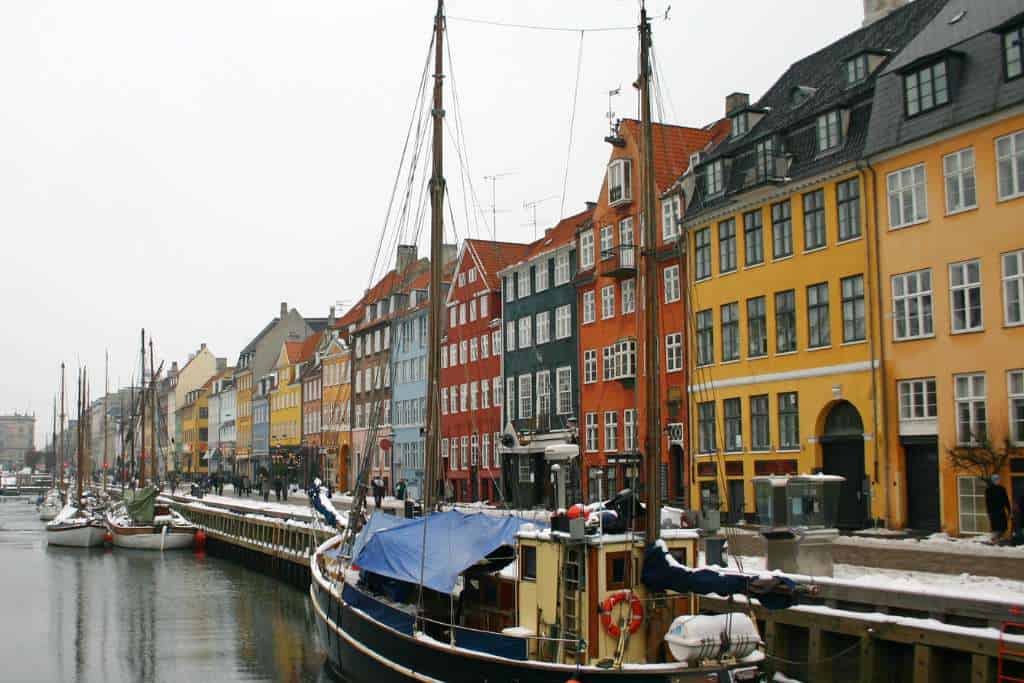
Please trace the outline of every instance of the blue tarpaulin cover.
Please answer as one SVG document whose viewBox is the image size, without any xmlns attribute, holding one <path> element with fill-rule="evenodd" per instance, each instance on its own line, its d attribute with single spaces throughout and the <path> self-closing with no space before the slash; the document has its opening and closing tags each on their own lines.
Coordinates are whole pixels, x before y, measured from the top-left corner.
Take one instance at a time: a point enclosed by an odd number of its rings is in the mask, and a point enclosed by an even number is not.
<svg viewBox="0 0 1024 683">
<path fill-rule="evenodd" d="M 418 584 L 422 573 L 423 585 L 440 593 L 452 593 L 460 574 L 478 563 L 488 555 L 502 546 L 515 546 L 515 533 L 527 521 L 514 516 L 496 517 L 480 513 L 468 514 L 457 511 L 447 511 L 414 519 L 390 528 L 380 528 L 367 538 L 359 553 L 354 553 L 355 562 L 361 569 L 398 580 Z M 378 516 L 375 512 L 368 526 L 372 526 Z M 510 551 L 508 561 L 515 559 Z"/>
</svg>

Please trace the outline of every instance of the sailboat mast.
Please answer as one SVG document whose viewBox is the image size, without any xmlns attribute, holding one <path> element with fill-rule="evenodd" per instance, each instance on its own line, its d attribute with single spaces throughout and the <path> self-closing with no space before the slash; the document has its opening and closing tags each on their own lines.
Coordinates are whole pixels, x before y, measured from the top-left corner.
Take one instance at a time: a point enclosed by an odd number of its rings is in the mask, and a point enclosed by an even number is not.
<svg viewBox="0 0 1024 683">
<path fill-rule="evenodd" d="M 54 460 L 54 464 L 56 467 L 56 457 L 58 445 L 57 444 L 57 428 L 56 426 L 58 413 L 57 410 L 57 398 L 54 394 L 53 404 L 52 427 L 51 442 L 55 457 Z M 51 472 L 51 482 L 54 482 L 53 472 Z"/>
<path fill-rule="evenodd" d="M 64 433 L 65 415 L 65 366 L 63 362 L 61 364 L 61 381 L 60 404 L 60 451 L 59 462 L 60 480 L 58 490 L 64 490 L 64 469 L 65 447 Z"/>
<path fill-rule="evenodd" d="M 156 387 L 156 373 L 154 369 L 154 358 L 152 338 L 150 336 L 149 345 L 149 355 L 151 382 L 150 386 L 151 396 L 152 431 L 151 434 L 152 439 L 151 474 L 151 482 L 156 483 L 157 479 L 157 474 L 158 432 L 157 402 Z"/>
<path fill-rule="evenodd" d="M 428 361 L 425 483 L 423 495 L 425 514 L 434 508 L 439 497 L 440 464 L 439 460 L 440 428 L 439 388 L 440 384 L 440 342 L 442 335 L 442 312 L 441 289 L 443 230 L 443 206 L 446 182 L 443 173 L 443 39 L 445 22 L 443 0 L 438 0 L 435 22 L 435 63 L 432 116 L 433 122 L 433 136 L 432 145 L 433 157 L 432 174 L 430 182 L 431 200 L 430 281 L 430 331 Z"/>
<path fill-rule="evenodd" d="M 641 119 L 643 145 L 642 164 L 642 208 L 644 220 L 645 332 L 645 367 L 647 378 L 645 399 L 646 435 L 644 473 L 646 497 L 645 535 L 648 543 L 652 543 L 660 537 L 660 476 L 661 452 L 660 373 L 658 261 L 656 257 L 657 239 L 657 220 L 654 178 L 653 137 L 651 118 L 651 73 L 650 62 L 651 32 L 645 6 L 642 5 L 640 28 L 640 63 Z"/>
<path fill-rule="evenodd" d="M 108 465 L 108 407 L 109 385 L 109 353 L 105 351 L 105 371 L 104 388 L 103 411 L 103 458 L 101 474 L 103 485 L 102 487 L 105 492 L 107 486 L 107 480 L 106 476 Z"/>
<path fill-rule="evenodd" d="M 140 413 L 139 428 L 140 432 L 139 471 L 139 489 L 145 485 L 145 446 L 146 442 L 145 437 L 146 415 L 145 356 L 145 332 L 142 328 L 140 335 L 141 342 L 140 347 L 140 355 L 141 359 L 140 372 Z"/>
<path fill-rule="evenodd" d="M 84 471 L 83 462 L 84 440 L 83 408 L 84 394 L 84 371 L 80 370 L 78 381 L 78 392 L 77 411 L 78 427 L 76 431 L 77 443 L 76 474 L 76 498 L 79 508 L 81 507 L 82 493 L 82 483 Z"/>
</svg>

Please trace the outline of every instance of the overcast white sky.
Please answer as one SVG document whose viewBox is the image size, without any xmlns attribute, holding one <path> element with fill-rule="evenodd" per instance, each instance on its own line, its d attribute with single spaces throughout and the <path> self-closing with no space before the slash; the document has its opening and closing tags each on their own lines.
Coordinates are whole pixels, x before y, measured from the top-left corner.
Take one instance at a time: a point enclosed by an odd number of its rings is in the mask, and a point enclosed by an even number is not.
<svg viewBox="0 0 1024 683">
<path fill-rule="evenodd" d="M 101 393 L 104 348 L 111 352 L 112 382 L 128 382 L 142 325 L 154 333 L 158 357 L 181 360 L 202 341 L 234 364 L 239 350 L 286 301 L 307 316 L 324 316 L 332 302 L 356 300 L 366 287 L 432 27 L 434 1 L 353 2 L 348 0 L 179 0 L 171 4 L 132 0 L 11 0 L 0 3 L 0 302 L 0 354 L 6 365 L 0 390 L 0 412 L 35 410 L 39 446 L 50 429 L 50 408 L 62 361 L 91 367 L 94 397 Z M 558 195 L 537 208 L 541 229 L 559 219 L 579 33 L 530 31 L 459 22 L 454 16 L 549 26 L 600 27 L 636 25 L 637 0 L 448 0 L 449 36 L 473 181 L 483 204 L 491 204 L 485 175 L 509 173 L 497 181 L 497 237 L 529 241 L 534 231 L 523 202 Z M 745 90 L 756 100 L 791 62 L 860 27 L 863 0 L 651 0 L 650 13 L 660 15 L 672 3 L 669 20 L 654 23 L 655 50 L 664 77 L 666 122 L 702 126 L 723 114 L 725 94 Z M 606 158 L 608 89 L 623 86 L 612 106 L 620 116 L 635 116 L 636 33 L 632 31 L 586 32 L 564 211 L 572 214 L 597 195 Z M 457 194 L 455 154 L 448 148 L 449 179 Z"/>
</svg>

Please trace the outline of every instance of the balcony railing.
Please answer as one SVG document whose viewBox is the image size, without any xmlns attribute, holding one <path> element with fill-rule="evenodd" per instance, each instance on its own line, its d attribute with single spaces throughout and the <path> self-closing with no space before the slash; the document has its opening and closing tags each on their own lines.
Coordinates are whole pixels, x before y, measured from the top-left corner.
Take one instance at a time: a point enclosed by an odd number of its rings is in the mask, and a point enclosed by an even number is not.
<svg viewBox="0 0 1024 683">
<path fill-rule="evenodd" d="M 601 262 L 600 269 L 601 275 L 619 278 L 627 278 L 635 276 L 636 268 L 637 246 L 632 244 L 623 244 L 601 252 Z"/>
</svg>

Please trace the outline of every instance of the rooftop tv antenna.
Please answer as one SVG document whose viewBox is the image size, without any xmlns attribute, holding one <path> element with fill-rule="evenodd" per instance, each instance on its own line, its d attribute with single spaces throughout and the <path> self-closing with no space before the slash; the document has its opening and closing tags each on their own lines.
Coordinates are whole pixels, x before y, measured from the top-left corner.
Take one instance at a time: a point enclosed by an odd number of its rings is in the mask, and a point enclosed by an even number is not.
<svg viewBox="0 0 1024 683">
<path fill-rule="evenodd" d="M 617 129 L 616 114 L 613 108 L 612 98 L 619 95 L 621 91 L 621 84 L 614 89 L 608 91 L 608 97 L 609 101 L 608 108 L 606 115 L 609 121 L 610 133 L 614 137 L 617 133 Z"/>
<path fill-rule="evenodd" d="M 492 216 L 492 240 L 496 240 L 496 215 L 497 211 L 496 204 L 496 183 L 498 179 L 515 174 L 517 172 L 504 172 L 496 174 L 484 176 L 484 180 L 490 182 L 492 187 L 492 202 L 491 206 Z"/>
<path fill-rule="evenodd" d="M 537 240 L 537 206 L 542 203 L 560 197 L 557 195 L 552 195 L 547 197 L 531 201 L 524 201 L 523 206 L 524 209 L 532 210 L 533 239 Z"/>
</svg>

